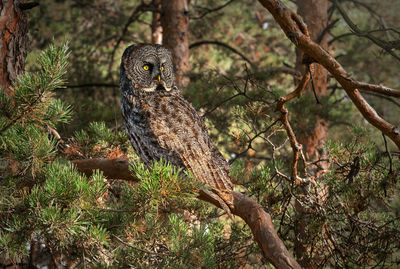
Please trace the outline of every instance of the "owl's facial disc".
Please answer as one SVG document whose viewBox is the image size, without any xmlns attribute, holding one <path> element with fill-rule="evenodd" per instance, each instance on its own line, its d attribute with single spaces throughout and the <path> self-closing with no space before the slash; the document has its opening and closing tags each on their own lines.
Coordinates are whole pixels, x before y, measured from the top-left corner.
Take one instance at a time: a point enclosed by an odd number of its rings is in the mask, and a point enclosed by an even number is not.
<svg viewBox="0 0 400 269">
<path fill-rule="evenodd" d="M 175 79 L 173 71 L 172 57 L 169 51 L 161 46 L 157 45 L 143 45 L 132 52 L 130 56 L 130 64 L 126 68 L 128 77 L 130 77 L 141 90 L 148 92 L 153 92 L 157 90 L 163 90 L 170 91 L 174 84 Z"/>
</svg>

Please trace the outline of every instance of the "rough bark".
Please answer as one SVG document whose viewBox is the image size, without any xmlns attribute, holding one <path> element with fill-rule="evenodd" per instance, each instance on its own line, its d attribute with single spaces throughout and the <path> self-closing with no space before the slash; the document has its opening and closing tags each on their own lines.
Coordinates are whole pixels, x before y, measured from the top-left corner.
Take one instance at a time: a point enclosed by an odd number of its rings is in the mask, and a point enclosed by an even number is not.
<svg viewBox="0 0 400 269">
<path fill-rule="evenodd" d="M 153 4 L 155 9 L 155 11 L 153 11 L 152 24 L 152 43 L 155 44 L 162 44 L 163 34 L 163 29 L 161 23 L 161 19 L 162 5 L 161 0 L 153 0 Z"/>
<path fill-rule="evenodd" d="M 28 17 L 27 12 L 21 9 L 21 4 L 25 4 L 25 0 L 17 1 L 19 0 L 2 0 L 0 3 L 0 90 L 4 90 L 7 95 L 12 95 L 12 84 L 16 79 L 24 70 L 28 44 Z M 0 257 L 0 264 L 7 265 L 7 268 L 24 268 L 24 263 L 18 264 L 12 263 L 11 260 Z"/>
<path fill-rule="evenodd" d="M 248 224 L 253 234 L 255 239 L 262 251 L 265 258 L 277 268 L 301 268 L 294 258 L 290 254 L 284 245 L 282 241 L 278 236 L 271 220 L 271 216 L 265 211 L 263 207 L 253 200 L 241 193 L 237 192 L 232 192 L 233 198 L 233 204 L 231 209 L 231 213 L 240 217 Z M 109 178 L 135 181 L 139 181 L 132 176 L 129 170 L 129 159 L 116 159 L 112 160 L 106 159 L 88 159 L 86 160 L 78 160 L 72 161 L 76 166 L 78 170 L 90 176 L 95 169 L 101 170 L 105 176 Z M 213 199 L 207 194 L 200 192 L 198 198 L 211 203 L 218 207 L 221 207 L 220 202 Z"/>
<path fill-rule="evenodd" d="M 163 44 L 166 48 L 170 49 L 173 55 L 173 59 L 175 70 L 176 78 L 178 85 L 185 87 L 189 84 L 189 78 L 184 75 L 190 71 L 189 56 L 189 44 L 188 40 L 189 30 L 189 15 L 188 17 L 189 0 L 171 0 L 169 1 L 162 1 L 162 14 L 161 21 L 163 32 Z"/>
<path fill-rule="evenodd" d="M 400 131 L 398 127 L 388 122 L 377 114 L 375 110 L 368 103 L 358 90 L 378 91 L 396 94 L 400 91 L 377 85 L 362 83 L 353 79 L 335 59 L 335 58 L 318 44 L 312 41 L 309 37 L 307 27 L 299 16 L 290 10 L 279 0 L 258 0 L 264 7 L 269 10 L 288 38 L 300 49 L 315 61 L 326 68 L 331 75 L 338 81 L 354 104 L 366 120 L 375 127 L 392 140 L 400 150 Z"/>
<path fill-rule="evenodd" d="M 113 159 L 95 158 L 96 159 L 91 159 L 73 160 L 72 163 L 75 164 L 79 171 L 87 175 L 91 175 L 95 169 L 100 169 L 107 178 L 118 179 L 130 181 L 138 181 L 129 171 L 129 160 L 122 158 Z"/>
<path fill-rule="evenodd" d="M 0 88 L 4 90 L 8 95 L 12 94 L 11 89 L 12 83 L 15 81 L 16 77 L 24 71 L 25 61 L 28 43 L 28 26 L 27 22 L 28 18 L 27 12 L 22 10 L 19 6 L 25 2 L 25 0 L 20 1 L 16 0 L 2 0 L 0 3 L 0 79 Z"/>
<path fill-rule="evenodd" d="M 329 4 L 328 0 L 298 0 L 297 3 L 298 9 L 297 13 L 303 18 L 308 28 L 311 40 L 317 42 L 324 30 L 328 25 L 328 12 Z M 299 141 L 303 146 L 304 152 L 308 159 L 317 159 L 321 157 L 319 153 L 327 137 L 328 128 L 328 124 L 327 120 L 317 115 L 314 128 L 305 133 L 305 135 L 299 136 Z M 313 74 L 313 78 L 316 94 L 320 97 L 327 95 L 328 79 L 328 72 L 324 67 L 318 64 L 314 64 L 312 72 Z M 303 64 L 304 54 L 302 50 L 297 48 L 296 51 L 296 70 L 302 73 L 305 71 L 305 65 Z M 328 41 L 326 33 L 322 38 L 319 44 L 323 48 L 327 50 L 328 48 Z M 311 90 L 310 84 L 307 90 Z"/>
</svg>

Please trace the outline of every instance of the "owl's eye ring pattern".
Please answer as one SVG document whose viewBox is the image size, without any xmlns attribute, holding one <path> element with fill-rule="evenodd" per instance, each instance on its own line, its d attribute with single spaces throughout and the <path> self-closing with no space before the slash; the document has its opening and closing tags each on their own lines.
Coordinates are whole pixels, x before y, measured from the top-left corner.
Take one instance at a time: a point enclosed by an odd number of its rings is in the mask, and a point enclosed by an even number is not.
<svg viewBox="0 0 400 269">
<path fill-rule="evenodd" d="M 141 45 L 139 44 L 127 50 L 125 56 L 123 56 L 124 62 L 123 60 L 124 67 L 129 79 L 135 82 L 137 86 L 140 86 L 140 91 L 152 92 L 161 84 L 157 82 L 159 74 L 162 79 L 162 86 L 168 91 L 171 89 L 175 82 L 175 78 L 171 53 L 166 49 L 160 46 L 146 45 Z"/>
</svg>

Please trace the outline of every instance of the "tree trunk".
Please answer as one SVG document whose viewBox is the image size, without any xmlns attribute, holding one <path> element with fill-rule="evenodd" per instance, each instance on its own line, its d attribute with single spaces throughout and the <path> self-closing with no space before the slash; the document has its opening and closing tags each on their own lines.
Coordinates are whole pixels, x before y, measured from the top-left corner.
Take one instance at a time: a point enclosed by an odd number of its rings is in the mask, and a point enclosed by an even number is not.
<svg viewBox="0 0 400 269">
<path fill-rule="evenodd" d="M 21 74 L 24 70 L 26 54 L 27 54 L 28 38 L 27 32 L 28 30 L 27 18 L 28 20 L 27 12 L 20 9 L 20 4 L 25 2 L 25 0 L 17 1 L 19 0 L 2 0 L 0 3 L 0 80 L 0 90 L 4 90 L 7 95 L 12 95 L 11 87 L 13 82 L 15 82 L 17 75 Z M 0 256 L 0 264 L 9 266 L 6 268 L 23 268 L 24 264 L 15 264 L 10 260 Z"/>
<path fill-rule="evenodd" d="M 155 11 L 153 11 L 152 24 L 152 43 L 155 44 L 162 44 L 163 34 L 163 30 L 161 22 L 161 18 L 162 6 L 161 0 L 153 0 L 153 4 L 155 9 Z"/>
<path fill-rule="evenodd" d="M 321 232 L 322 227 L 315 227 L 313 231 L 308 231 L 307 227 L 312 219 L 312 212 L 308 212 L 297 200 L 295 203 L 296 214 L 295 225 L 295 253 L 298 261 L 303 268 L 318 268 L 318 249 L 312 247 L 313 236 L 316 231 Z M 312 40 L 317 42 L 324 30 L 328 24 L 328 12 L 329 4 L 328 0 L 297 0 L 298 13 L 304 20 L 308 28 Z M 319 115 L 316 115 L 316 119 L 314 127 L 309 130 L 303 130 L 302 135 L 299 135 L 298 140 L 303 146 L 304 152 L 309 160 L 317 160 L 324 157 L 323 145 L 327 138 L 328 126 L 328 121 Z M 314 63 L 312 71 L 315 91 L 319 99 L 327 94 L 328 80 L 327 81 L 328 74 L 327 70 L 319 64 Z M 296 70 L 303 73 L 306 66 L 303 64 L 304 54 L 300 49 L 296 49 Z M 324 35 L 320 43 L 323 48 L 328 49 L 327 35 Z M 319 162 L 319 168 L 314 170 L 315 173 L 319 169 L 328 169 L 328 162 Z M 310 91 L 312 90 L 311 85 L 306 88 Z"/>
<path fill-rule="evenodd" d="M 17 75 L 21 74 L 24 70 L 28 44 L 28 26 L 27 21 L 28 17 L 27 12 L 22 10 L 20 7 L 26 0 L 17 1 L 19 0 L 2 0 L 0 4 L 0 62 L 1 60 L 0 69 L 0 88 L 4 90 L 8 95 L 12 94 L 11 89 L 12 83 L 16 80 Z"/>
<path fill-rule="evenodd" d="M 304 20 L 308 28 L 312 40 L 317 42 L 324 30 L 328 24 L 328 16 L 329 0 L 298 0 L 297 3 L 298 9 L 298 13 Z M 317 159 L 321 157 L 320 151 L 327 137 L 328 123 L 325 118 L 317 117 L 314 128 L 306 133 L 306 134 L 299 137 L 299 141 L 303 144 L 305 154 L 310 159 Z M 328 79 L 328 72 L 325 68 L 318 64 L 313 64 L 313 77 L 315 89 L 317 96 L 320 97 L 327 95 Z M 304 58 L 304 54 L 300 49 L 296 49 L 296 70 L 303 74 L 305 67 L 302 63 Z M 328 49 L 328 41 L 326 33 L 321 40 L 320 44 L 324 49 Z M 307 89 L 311 90 L 310 85 Z"/>
<path fill-rule="evenodd" d="M 177 84 L 181 86 L 186 87 L 189 83 L 189 78 L 184 75 L 190 71 L 189 58 L 189 44 L 188 40 L 189 28 L 189 19 L 188 12 L 189 0 L 170 0 L 168 1 L 162 1 L 162 14 L 161 21 L 163 32 L 163 44 L 166 48 L 170 49 L 173 55 L 173 60 L 175 69 Z"/>
</svg>

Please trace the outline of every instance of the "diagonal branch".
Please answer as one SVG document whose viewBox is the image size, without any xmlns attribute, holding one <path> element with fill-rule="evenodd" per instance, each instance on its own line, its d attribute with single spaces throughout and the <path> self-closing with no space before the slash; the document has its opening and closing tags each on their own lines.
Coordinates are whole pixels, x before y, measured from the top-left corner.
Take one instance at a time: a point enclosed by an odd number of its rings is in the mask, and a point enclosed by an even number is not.
<svg viewBox="0 0 400 269">
<path fill-rule="evenodd" d="M 335 58 L 319 45 L 310 39 L 308 33 L 307 28 L 302 19 L 297 14 L 290 10 L 279 0 L 258 0 L 265 8 L 269 10 L 275 19 L 279 24 L 286 35 L 295 45 L 314 60 L 326 68 L 331 74 L 341 85 L 357 108 L 366 120 L 391 139 L 397 146 L 400 150 L 400 129 L 379 116 L 376 112 L 363 97 L 358 90 L 367 88 L 372 89 L 372 87 L 368 87 L 357 81 L 352 78 L 335 59 Z"/>
<path fill-rule="evenodd" d="M 277 268 L 301 268 L 296 261 L 290 254 L 277 234 L 271 219 L 271 215 L 267 213 L 262 206 L 242 193 L 233 191 L 232 193 L 233 199 L 233 204 L 231 209 L 231 213 L 238 216 L 244 220 L 250 228 L 256 241 L 261 249 L 265 258 Z M 76 160 L 72 161 L 79 171 L 89 176 L 97 169 L 102 171 L 107 178 L 119 179 L 136 182 L 139 180 L 130 174 L 129 167 L 129 159 L 106 159 L 101 158 L 95 159 Z M 220 208 L 221 206 L 219 201 L 215 200 L 204 192 L 200 192 L 198 198 L 204 201 L 209 202 Z"/>
</svg>

